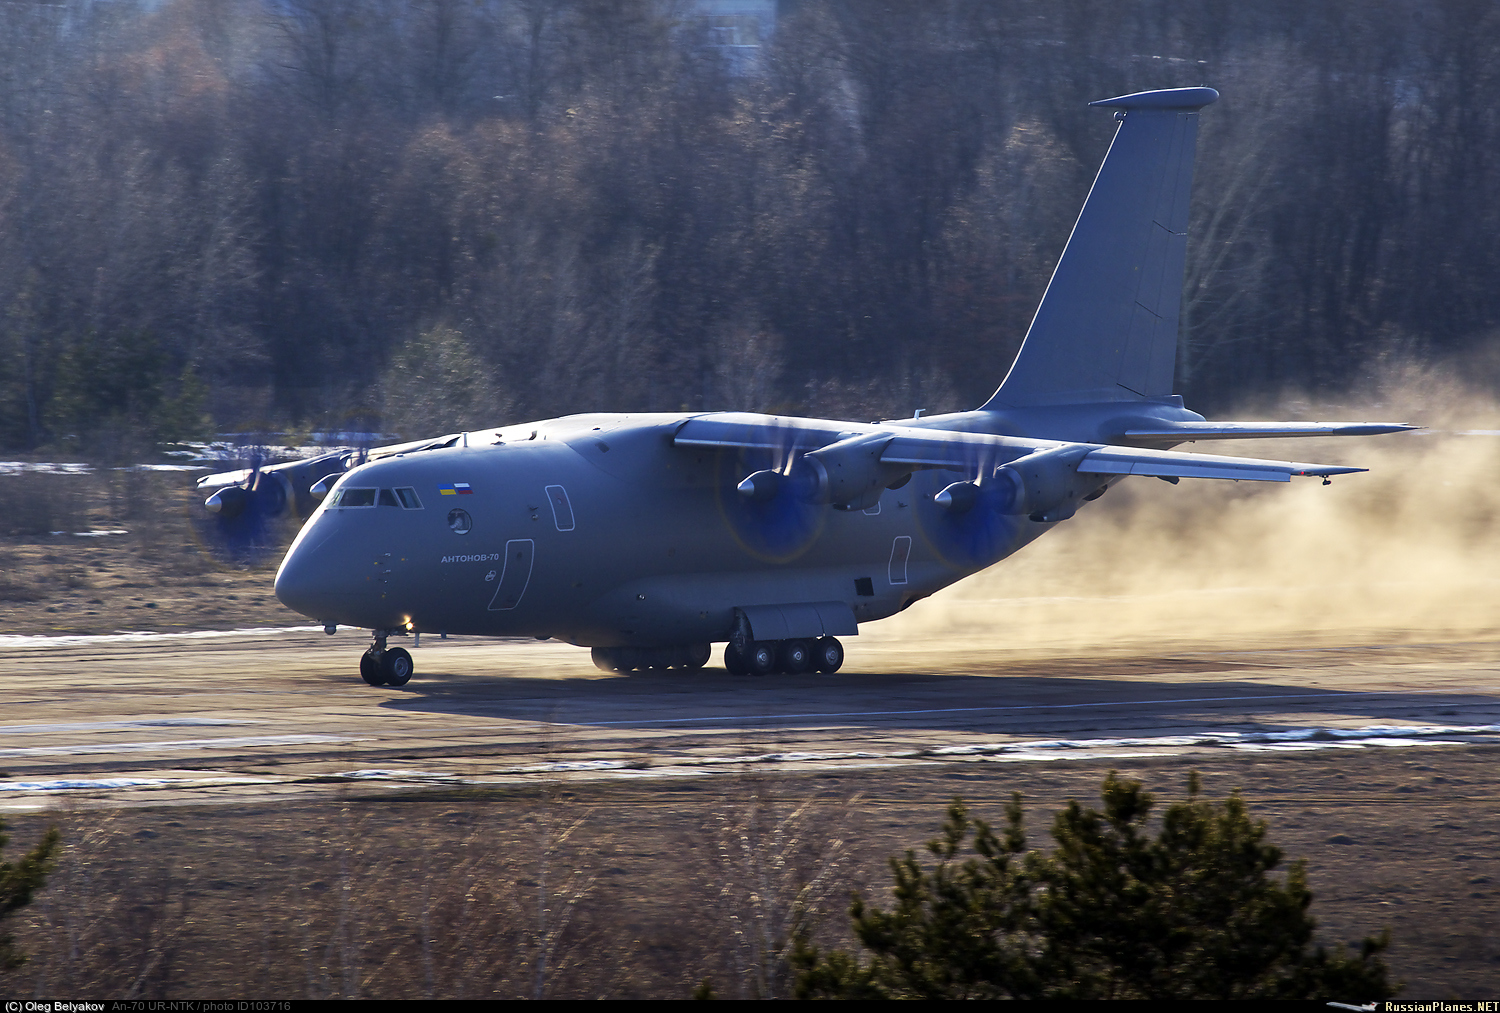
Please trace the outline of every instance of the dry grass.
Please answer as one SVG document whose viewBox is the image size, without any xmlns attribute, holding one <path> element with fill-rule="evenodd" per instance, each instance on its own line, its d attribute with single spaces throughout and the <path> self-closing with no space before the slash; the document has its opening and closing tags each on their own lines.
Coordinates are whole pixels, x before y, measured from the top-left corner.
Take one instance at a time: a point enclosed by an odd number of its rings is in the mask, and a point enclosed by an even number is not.
<svg viewBox="0 0 1500 1013">
<path fill-rule="evenodd" d="M 707 977 L 721 998 L 786 996 L 790 983 L 785 942 L 792 927 L 805 928 L 822 945 L 849 945 L 846 910 L 849 889 L 886 898 L 889 854 L 920 845 L 937 831 L 947 798 L 962 794 L 978 816 L 997 819 L 1012 789 L 1025 795 L 1032 846 L 1044 844 L 1052 813 L 1069 797 L 1094 801 L 1104 769 L 1086 762 L 1024 767 L 973 763 L 914 771 L 472 792 L 62 814 L 65 854 L 50 884 L 17 920 L 18 940 L 34 959 L 7 982 L 12 996 L 190 998 L 685 998 Z M 1205 790 L 1218 797 L 1239 786 L 1289 858 L 1306 857 L 1323 939 L 1339 945 L 1391 926 L 1396 941 L 1388 956 L 1410 999 L 1481 996 L 1500 969 L 1493 914 L 1500 874 L 1493 750 L 1476 748 L 1316 756 L 1235 756 L 1204 765 Z M 1123 766 L 1166 798 L 1181 797 L 1188 765 L 1174 759 Z M 47 816 L 11 819 L 14 849 L 39 836 Z"/>
<path fill-rule="evenodd" d="M 181 473 L 109 470 L 81 476 L 46 474 L 0 475 L 0 619 L 9 634 L 108 633 L 120 630 L 224 629 L 307 624 L 307 620 L 281 606 L 272 593 L 275 557 L 254 568 L 227 565 L 207 550 L 195 519 L 202 517 L 190 479 Z M 74 532 L 123 530 L 127 533 L 84 537 Z"/>
</svg>

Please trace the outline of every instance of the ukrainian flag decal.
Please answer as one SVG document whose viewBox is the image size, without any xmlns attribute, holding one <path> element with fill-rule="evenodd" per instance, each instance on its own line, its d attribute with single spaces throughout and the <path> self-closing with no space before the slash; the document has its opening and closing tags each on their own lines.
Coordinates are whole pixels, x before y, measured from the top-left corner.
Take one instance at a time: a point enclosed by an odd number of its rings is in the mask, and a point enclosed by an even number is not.
<svg viewBox="0 0 1500 1013">
<path fill-rule="evenodd" d="M 472 495 L 473 491 L 469 483 L 451 483 L 449 484 L 443 484 L 438 487 L 440 495 L 446 496 L 461 495 Z"/>
</svg>

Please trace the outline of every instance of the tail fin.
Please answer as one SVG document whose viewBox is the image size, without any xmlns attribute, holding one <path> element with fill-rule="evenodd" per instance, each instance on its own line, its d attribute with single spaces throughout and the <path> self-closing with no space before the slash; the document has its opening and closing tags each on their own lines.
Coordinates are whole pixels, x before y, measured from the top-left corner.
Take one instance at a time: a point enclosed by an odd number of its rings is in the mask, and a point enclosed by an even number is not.
<svg viewBox="0 0 1500 1013">
<path fill-rule="evenodd" d="M 1090 103 L 1116 110 L 1121 123 L 1009 374 L 983 409 L 1101 401 L 1137 400 L 1171 394 L 1184 274 L 1187 225 L 1199 109 L 1217 100 L 1218 93 L 1208 87 L 1143 92 Z"/>
</svg>

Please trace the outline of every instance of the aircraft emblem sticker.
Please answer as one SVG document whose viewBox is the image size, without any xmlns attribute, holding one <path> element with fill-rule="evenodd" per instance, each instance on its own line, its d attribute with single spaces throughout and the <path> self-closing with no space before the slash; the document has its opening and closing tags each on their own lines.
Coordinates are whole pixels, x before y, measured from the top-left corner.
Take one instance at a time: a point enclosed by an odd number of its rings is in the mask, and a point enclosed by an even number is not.
<svg viewBox="0 0 1500 1013">
<path fill-rule="evenodd" d="M 472 495 L 473 491 L 469 483 L 464 482 L 456 483 L 443 484 L 438 487 L 440 494 L 444 496 L 463 495 Z"/>
<path fill-rule="evenodd" d="M 466 534 L 472 529 L 472 518 L 467 512 L 461 509 L 453 509 L 448 513 L 447 522 L 451 530 L 460 535 Z"/>
</svg>

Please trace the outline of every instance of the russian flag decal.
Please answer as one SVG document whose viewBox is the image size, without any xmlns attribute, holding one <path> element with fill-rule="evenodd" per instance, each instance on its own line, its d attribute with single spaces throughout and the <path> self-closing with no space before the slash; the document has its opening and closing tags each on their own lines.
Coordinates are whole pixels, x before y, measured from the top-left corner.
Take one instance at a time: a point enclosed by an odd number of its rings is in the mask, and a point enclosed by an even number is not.
<svg viewBox="0 0 1500 1013">
<path fill-rule="evenodd" d="M 443 484 L 438 487 L 440 494 L 444 496 L 459 495 L 472 495 L 473 491 L 469 483 L 462 483 L 457 483 Z"/>
</svg>

